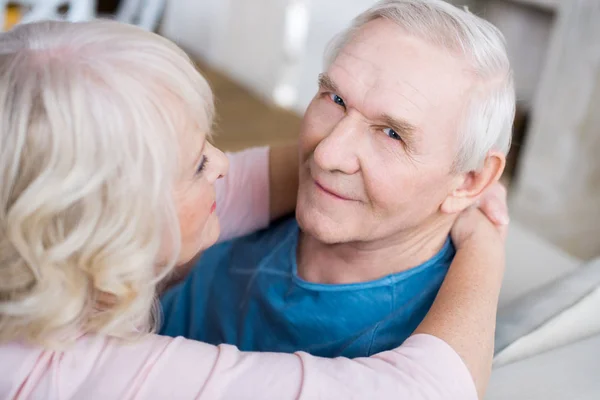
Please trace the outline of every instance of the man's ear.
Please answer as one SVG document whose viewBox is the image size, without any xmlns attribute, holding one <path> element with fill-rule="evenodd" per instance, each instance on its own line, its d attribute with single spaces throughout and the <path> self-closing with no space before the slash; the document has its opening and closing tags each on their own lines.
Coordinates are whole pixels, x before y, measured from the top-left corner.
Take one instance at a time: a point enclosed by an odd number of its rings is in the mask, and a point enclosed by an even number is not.
<svg viewBox="0 0 600 400">
<path fill-rule="evenodd" d="M 486 158 L 482 169 L 461 174 L 455 189 L 450 193 L 441 205 L 440 209 L 443 213 L 454 214 L 461 212 L 475 203 L 486 189 L 499 180 L 504 170 L 506 162 L 506 156 L 502 153 L 494 151 L 490 151 Z"/>
</svg>

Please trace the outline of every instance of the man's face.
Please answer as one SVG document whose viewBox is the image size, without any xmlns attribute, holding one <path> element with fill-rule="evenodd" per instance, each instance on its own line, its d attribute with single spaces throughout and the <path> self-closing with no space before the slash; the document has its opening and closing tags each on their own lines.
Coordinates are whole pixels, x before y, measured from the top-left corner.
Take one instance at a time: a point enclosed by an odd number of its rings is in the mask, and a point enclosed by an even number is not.
<svg viewBox="0 0 600 400">
<path fill-rule="evenodd" d="M 300 184 L 297 208 L 297 218 L 302 229 L 325 243 L 362 242 L 389 240 L 407 235 L 426 234 L 448 218 L 440 212 L 440 205 L 456 187 L 460 177 L 451 171 L 459 146 L 458 127 L 465 112 L 467 95 L 472 86 L 465 62 L 442 49 L 407 34 L 395 24 L 384 19 L 378 19 L 364 26 L 342 50 L 336 60 L 321 77 L 319 90 L 309 106 L 304 118 L 300 138 Z"/>
</svg>

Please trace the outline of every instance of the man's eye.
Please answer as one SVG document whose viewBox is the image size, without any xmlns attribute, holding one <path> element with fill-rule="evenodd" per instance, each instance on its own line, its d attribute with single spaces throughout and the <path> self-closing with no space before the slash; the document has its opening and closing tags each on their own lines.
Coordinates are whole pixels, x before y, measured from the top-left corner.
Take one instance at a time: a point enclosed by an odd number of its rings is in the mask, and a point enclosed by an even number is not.
<svg viewBox="0 0 600 400">
<path fill-rule="evenodd" d="M 395 140 L 401 140 L 401 139 L 400 135 L 396 133 L 393 129 L 389 128 L 385 128 L 383 131 L 387 136 Z"/>
<path fill-rule="evenodd" d="M 346 107 L 345 103 L 343 99 L 337 95 L 332 93 L 329 96 L 333 102 L 345 108 Z"/>
</svg>

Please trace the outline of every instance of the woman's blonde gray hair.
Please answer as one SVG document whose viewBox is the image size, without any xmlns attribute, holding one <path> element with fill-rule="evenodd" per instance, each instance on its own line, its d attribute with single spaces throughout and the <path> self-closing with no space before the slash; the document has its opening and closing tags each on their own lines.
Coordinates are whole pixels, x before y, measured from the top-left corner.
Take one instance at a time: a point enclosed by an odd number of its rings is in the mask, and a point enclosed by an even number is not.
<svg viewBox="0 0 600 400">
<path fill-rule="evenodd" d="M 0 342 L 15 340 L 49 344 L 57 337 L 62 342 L 83 333 L 97 333 L 120 337 L 127 337 L 152 330 L 156 283 L 172 269 L 179 251 L 180 239 L 173 194 L 175 180 L 179 172 L 179 134 L 189 125 L 208 133 L 213 119 L 213 102 L 211 90 L 185 53 L 166 39 L 132 26 L 105 21 L 83 23 L 43 22 L 21 25 L 0 36 Z"/>
</svg>

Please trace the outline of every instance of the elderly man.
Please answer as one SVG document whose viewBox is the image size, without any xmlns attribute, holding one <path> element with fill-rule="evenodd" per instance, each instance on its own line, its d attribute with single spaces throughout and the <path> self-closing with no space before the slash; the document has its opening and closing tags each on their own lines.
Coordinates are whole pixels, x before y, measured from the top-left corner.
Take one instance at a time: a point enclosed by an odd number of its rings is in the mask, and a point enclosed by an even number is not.
<svg viewBox="0 0 600 400">
<path fill-rule="evenodd" d="M 203 255 L 199 265 L 183 284 L 168 292 L 162 301 L 166 319 L 161 332 L 170 335 L 180 335 L 214 343 L 231 343 L 245 350 L 290 352 L 300 350 L 323 356 L 365 356 L 398 346 L 413 332 L 431 306 L 455 253 L 448 233 L 457 215 L 477 201 L 483 191 L 497 181 L 503 170 L 510 141 L 515 102 L 511 71 L 501 34 L 490 23 L 440 0 L 398 0 L 380 2 L 356 18 L 351 27 L 334 39 L 326 56 L 326 68 L 319 78 L 319 90 L 306 111 L 300 136 L 300 166 L 296 219 L 283 220 L 264 231 L 214 247 Z"/>
</svg>

